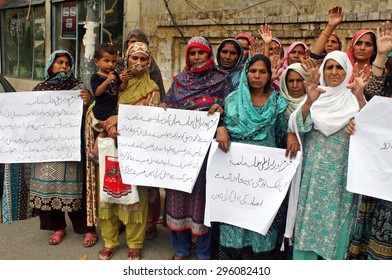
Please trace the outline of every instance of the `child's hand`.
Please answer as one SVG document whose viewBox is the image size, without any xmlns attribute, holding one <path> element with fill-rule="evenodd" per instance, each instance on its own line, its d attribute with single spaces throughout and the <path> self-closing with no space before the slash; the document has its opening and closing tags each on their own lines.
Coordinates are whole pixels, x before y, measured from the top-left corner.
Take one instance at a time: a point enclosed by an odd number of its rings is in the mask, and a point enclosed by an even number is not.
<svg viewBox="0 0 392 280">
<path fill-rule="evenodd" d="M 115 81 L 116 80 L 116 76 L 115 76 L 114 72 L 113 72 L 109 73 L 109 74 L 106 79 L 106 81 L 108 81 L 110 83 Z"/>
</svg>

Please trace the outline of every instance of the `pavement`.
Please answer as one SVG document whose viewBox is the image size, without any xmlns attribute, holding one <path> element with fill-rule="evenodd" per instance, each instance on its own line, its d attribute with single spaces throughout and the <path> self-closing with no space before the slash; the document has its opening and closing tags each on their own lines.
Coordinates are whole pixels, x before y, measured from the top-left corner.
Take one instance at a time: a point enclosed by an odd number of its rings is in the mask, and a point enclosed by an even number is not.
<svg viewBox="0 0 392 280">
<path fill-rule="evenodd" d="M 68 226 L 66 235 L 61 243 L 57 245 L 49 245 L 47 240 L 52 231 L 39 230 L 39 218 L 35 217 L 30 219 L 21 221 L 16 221 L 10 224 L 4 224 L 0 223 L 0 260 L 77 260 L 81 259 L 98 260 L 98 251 L 105 246 L 100 236 L 99 224 L 97 230 L 99 239 L 95 246 L 88 248 L 82 246 L 84 235 L 80 235 L 73 232 L 71 221 L 67 221 Z M 142 260 L 166 260 L 174 254 L 171 244 L 168 230 L 159 224 L 157 235 L 153 240 L 146 240 L 142 252 Z M 127 260 L 127 247 L 125 243 L 125 233 L 120 234 L 120 249 L 113 255 L 112 260 Z"/>
</svg>

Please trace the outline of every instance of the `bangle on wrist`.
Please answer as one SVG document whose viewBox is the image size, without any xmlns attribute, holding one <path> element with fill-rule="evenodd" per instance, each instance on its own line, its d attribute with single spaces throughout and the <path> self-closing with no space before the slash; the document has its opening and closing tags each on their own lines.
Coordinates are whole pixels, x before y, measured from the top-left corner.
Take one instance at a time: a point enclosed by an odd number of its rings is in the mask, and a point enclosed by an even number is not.
<svg viewBox="0 0 392 280">
<path fill-rule="evenodd" d="M 324 31 L 320 32 L 328 38 L 331 36 L 329 35 L 327 35 Z"/>
<path fill-rule="evenodd" d="M 372 66 L 373 66 L 378 69 L 383 70 L 384 70 L 385 67 L 381 67 L 373 63 L 372 62 Z"/>
</svg>

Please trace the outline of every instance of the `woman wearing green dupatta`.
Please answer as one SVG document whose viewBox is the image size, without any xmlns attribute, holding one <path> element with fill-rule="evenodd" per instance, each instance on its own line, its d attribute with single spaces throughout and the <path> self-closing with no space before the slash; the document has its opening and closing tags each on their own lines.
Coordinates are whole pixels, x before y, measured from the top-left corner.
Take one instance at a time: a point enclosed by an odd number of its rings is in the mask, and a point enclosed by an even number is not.
<svg viewBox="0 0 392 280">
<path fill-rule="evenodd" d="M 102 238 L 105 245 L 104 249 L 99 251 L 99 258 L 103 260 L 107 260 L 111 258 L 113 254 L 120 246 L 119 235 L 119 227 L 120 221 L 125 225 L 126 239 L 126 243 L 128 247 L 128 260 L 137 260 L 141 258 L 141 251 L 144 243 L 148 209 L 148 187 L 144 186 L 137 186 L 139 201 L 138 203 L 128 205 L 107 203 L 99 202 L 98 213 L 100 221 Z M 147 45 L 141 42 L 135 42 L 130 45 L 126 53 L 126 70 L 120 74 L 121 79 L 128 82 L 126 89 L 119 93 L 118 104 L 126 104 L 148 106 L 158 106 L 160 103 L 160 96 L 159 89 L 155 82 L 150 79 L 148 68 L 150 61 L 150 51 Z M 109 117 L 107 121 L 103 122 L 103 126 L 111 137 L 117 136 L 117 127 L 118 115 Z M 154 188 L 158 192 L 159 188 Z"/>
<path fill-rule="evenodd" d="M 271 63 L 269 59 L 263 55 L 257 54 L 247 60 L 241 75 L 240 83 L 238 89 L 230 94 L 225 101 L 225 114 L 223 120 L 223 126 L 218 127 L 216 139 L 219 143 L 219 147 L 224 151 L 229 150 L 230 141 L 239 142 L 270 147 L 284 147 L 280 143 L 284 142 L 287 130 L 287 122 L 285 116 L 285 112 L 287 105 L 283 97 L 276 91 L 271 89 Z M 231 225 L 222 223 L 220 227 L 220 232 L 219 259 L 270 259 L 274 258 L 272 252 L 277 248 L 278 234 L 278 226 L 281 220 L 280 210 L 274 220 L 268 232 L 265 236 L 255 232 L 246 229 Z"/>
</svg>

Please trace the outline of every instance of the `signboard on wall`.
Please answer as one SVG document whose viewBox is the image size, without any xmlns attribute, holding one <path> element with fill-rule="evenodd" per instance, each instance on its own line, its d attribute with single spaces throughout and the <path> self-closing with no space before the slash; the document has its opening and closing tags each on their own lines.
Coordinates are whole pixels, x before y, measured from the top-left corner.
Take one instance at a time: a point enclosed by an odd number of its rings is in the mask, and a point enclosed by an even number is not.
<svg viewBox="0 0 392 280">
<path fill-rule="evenodd" d="M 62 4 L 61 11 L 62 24 L 61 29 L 61 38 L 64 39 L 76 39 L 77 25 L 77 10 L 76 1 L 72 1 L 74 2 L 66 2 Z"/>
</svg>

